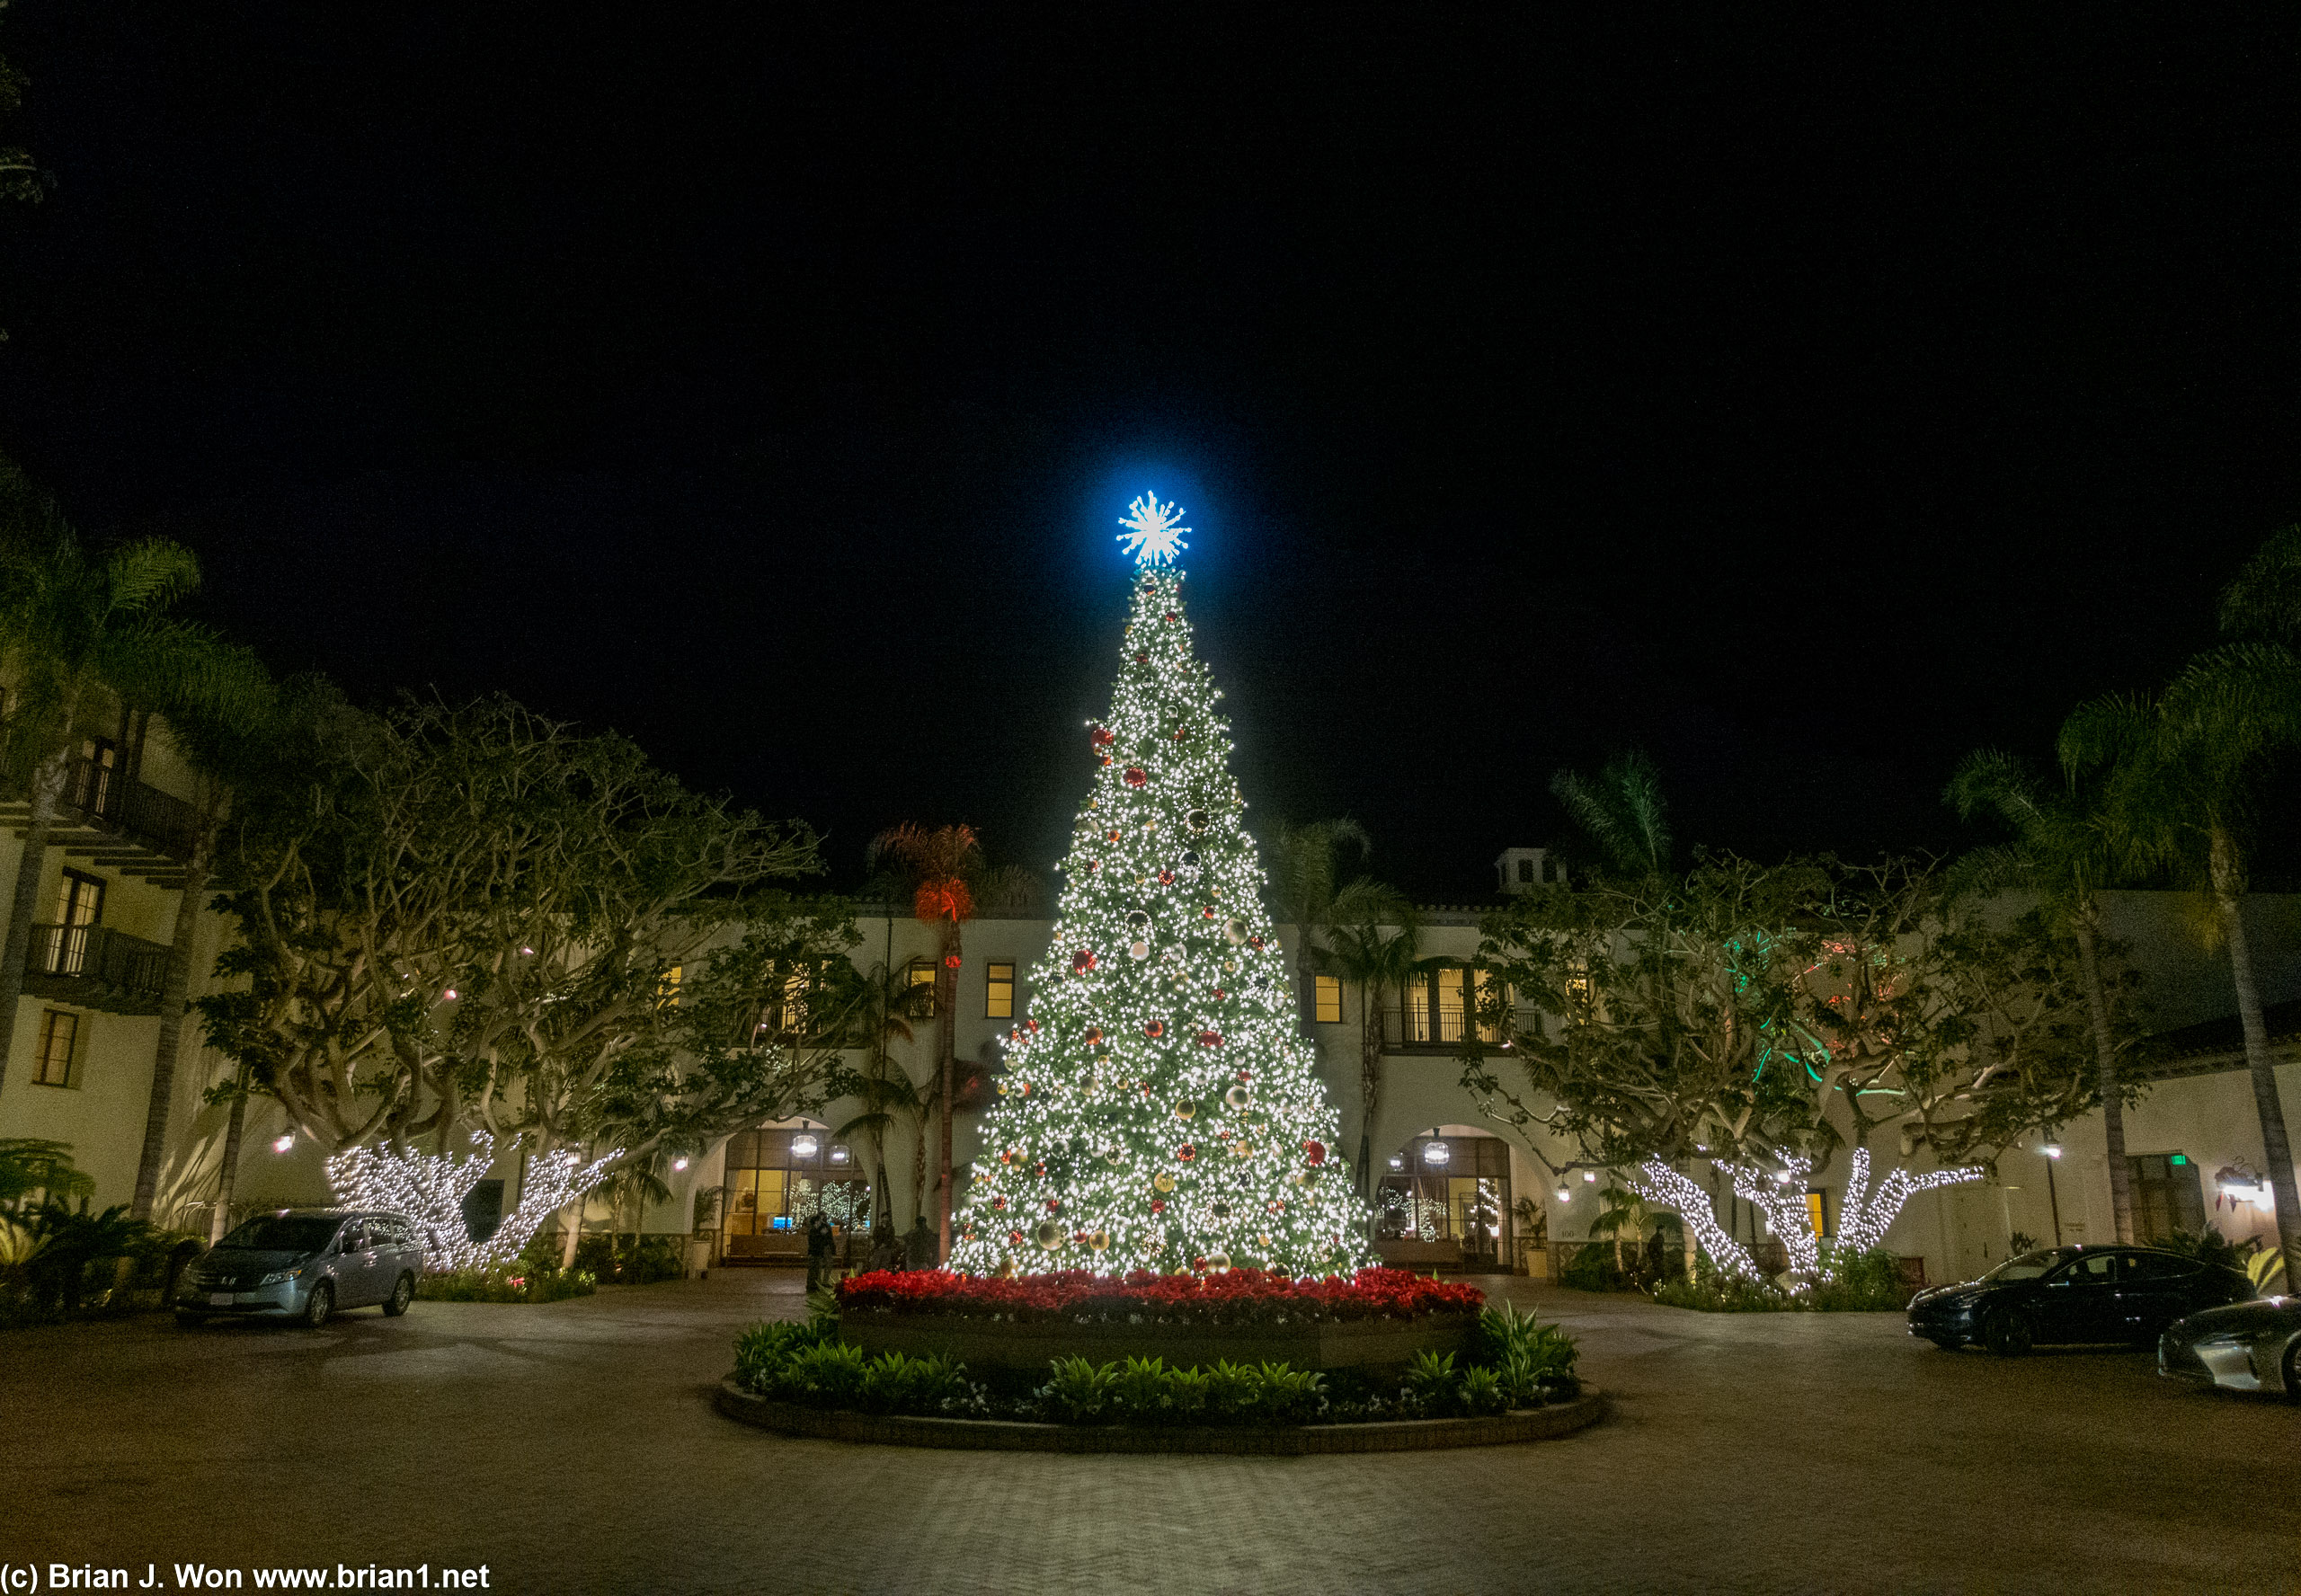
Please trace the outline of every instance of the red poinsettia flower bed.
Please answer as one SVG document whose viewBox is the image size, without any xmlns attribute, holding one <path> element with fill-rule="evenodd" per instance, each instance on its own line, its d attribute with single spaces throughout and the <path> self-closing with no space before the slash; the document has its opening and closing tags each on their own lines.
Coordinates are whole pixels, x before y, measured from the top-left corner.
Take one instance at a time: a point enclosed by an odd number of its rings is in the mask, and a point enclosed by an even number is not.
<svg viewBox="0 0 2301 1596">
<path fill-rule="evenodd" d="M 1360 1270 L 1351 1278 L 1296 1279 L 1245 1267 L 1206 1275 L 1163 1275 L 1142 1271 L 1116 1278 L 1075 1270 L 1004 1278 L 981 1278 L 935 1271 L 868 1272 L 847 1279 L 837 1290 L 842 1311 L 993 1318 L 1013 1321 L 1095 1321 L 1222 1324 L 1412 1318 L 1435 1314 L 1476 1314 L 1484 1305 L 1483 1292 L 1467 1284 L 1444 1283 L 1406 1270 L 1376 1267 Z"/>
</svg>

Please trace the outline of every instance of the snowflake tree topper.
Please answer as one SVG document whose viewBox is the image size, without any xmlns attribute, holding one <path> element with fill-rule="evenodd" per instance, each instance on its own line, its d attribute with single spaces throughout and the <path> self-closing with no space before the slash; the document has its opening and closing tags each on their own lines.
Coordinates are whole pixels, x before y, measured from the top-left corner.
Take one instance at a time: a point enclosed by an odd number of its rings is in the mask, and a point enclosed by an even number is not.
<svg viewBox="0 0 2301 1596">
<path fill-rule="evenodd" d="M 1188 547 L 1180 536 L 1192 528 L 1177 524 L 1184 511 L 1176 503 L 1160 503 L 1154 494 L 1144 493 L 1130 504 L 1131 516 L 1120 519 L 1119 525 L 1129 529 L 1116 537 L 1139 564 L 1171 563 L 1179 552 Z"/>
</svg>

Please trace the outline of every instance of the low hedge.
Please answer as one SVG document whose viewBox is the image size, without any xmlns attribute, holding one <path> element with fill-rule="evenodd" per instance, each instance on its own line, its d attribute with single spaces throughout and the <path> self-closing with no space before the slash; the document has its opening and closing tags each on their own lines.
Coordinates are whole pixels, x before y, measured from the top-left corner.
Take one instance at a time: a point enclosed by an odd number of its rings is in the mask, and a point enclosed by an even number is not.
<svg viewBox="0 0 2301 1596">
<path fill-rule="evenodd" d="M 1405 1270 L 1374 1266 L 1346 1276 L 1299 1279 L 1248 1267 L 1200 1274 L 1163 1274 L 1142 1270 L 1119 1277 L 1073 1270 L 1009 1277 L 976 1277 L 941 1271 L 873 1272 L 848 1278 L 837 1290 L 841 1310 L 901 1316 L 965 1317 L 1010 1322 L 1153 1323 L 1209 1326 L 1351 1321 L 1479 1312 L 1484 1297 L 1477 1288 L 1459 1282 L 1449 1284 Z"/>
<path fill-rule="evenodd" d="M 1351 1374 L 1329 1374 L 1278 1364 L 1218 1361 L 1211 1368 L 1170 1368 L 1156 1357 L 1097 1364 L 1078 1357 L 1054 1360 L 1041 1384 L 1002 1387 L 972 1379 L 965 1365 L 948 1359 L 890 1352 L 875 1358 L 838 1338 L 834 1319 L 753 1325 L 737 1339 L 734 1380 L 747 1391 L 802 1405 L 881 1414 L 1094 1424 L 1294 1425 L 1496 1414 L 1568 1398 L 1578 1392 L 1574 1340 L 1556 1326 L 1541 1326 L 1506 1306 L 1480 1314 L 1478 1356 L 1460 1368 L 1453 1353 L 1424 1353 L 1400 1380 L 1376 1382 Z"/>
<path fill-rule="evenodd" d="M 1718 1275 L 1709 1268 L 1706 1257 L 1694 1280 L 1670 1280 L 1654 1290 L 1654 1299 L 1665 1305 L 1710 1312 L 1879 1312 L 1905 1310 L 1915 1291 L 1902 1278 L 1897 1256 L 1883 1249 L 1823 1255 L 1835 1278 L 1799 1291 L 1770 1281 Z"/>
<path fill-rule="evenodd" d="M 598 1281 L 585 1270 L 553 1271 L 515 1269 L 511 1270 L 446 1272 L 424 1275 L 418 1282 L 417 1298 L 423 1300 L 510 1303 L 547 1303 L 595 1293 Z"/>
</svg>

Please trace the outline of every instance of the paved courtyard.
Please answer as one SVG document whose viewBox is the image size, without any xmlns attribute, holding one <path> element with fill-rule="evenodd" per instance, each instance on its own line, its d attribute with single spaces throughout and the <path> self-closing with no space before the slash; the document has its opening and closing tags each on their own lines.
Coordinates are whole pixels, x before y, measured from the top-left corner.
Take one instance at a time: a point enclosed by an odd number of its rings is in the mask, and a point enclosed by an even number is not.
<svg viewBox="0 0 2301 1596">
<path fill-rule="evenodd" d="M 1335 1459 L 1065 1458 L 861 1448 L 774 1437 L 721 1418 L 706 1402 L 742 1323 L 801 1313 L 797 1280 L 786 1274 L 726 1272 L 542 1308 L 422 1303 L 398 1322 L 360 1311 L 321 1332 L 231 1325 L 184 1334 L 160 1319 L 0 1336 L 0 1421 L 13 1472 L 0 1519 L 0 1565 L 91 1563 L 174 1586 L 172 1565 L 489 1567 L 489 1590 L 524 1592 L 1284 1592 L 2301 1590 L 2301 1407 L 2169 1388 L 2137 1353 L 2047 1353 L 2012 1363 L 1911 1342 L 1893 1316 L 1700 1316 L 1629 1300 L 1485 1281 L 1577 1332 L 1585 1372 L 1615 1395 L 1613 1416 L 1570 1440 L 1515 1448 Z"/>
</svg>

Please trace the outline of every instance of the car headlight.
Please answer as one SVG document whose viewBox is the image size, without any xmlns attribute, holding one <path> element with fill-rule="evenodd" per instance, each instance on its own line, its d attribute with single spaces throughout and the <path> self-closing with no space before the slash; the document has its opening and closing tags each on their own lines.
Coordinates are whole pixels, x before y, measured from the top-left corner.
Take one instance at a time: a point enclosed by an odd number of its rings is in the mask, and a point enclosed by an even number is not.
<svg viewBox="0 0 2301 1596">
<path fill-rule="evenodd" d="M 2239 1333 L 2219 1333 L 2199 1338 L 2191 1343 L 2197 1349 L 2228 1350 L 2244 1347 L 2250 1343 L 2251 1336 Z"/>
<path fill-rule="evenodd" d="M 304 1272 L 304 1268 L 299 1267 L 292 1269 L 273 1272 L 265 1275 L 260 1283 L 261 1286 L 269 1286 L 285 1282 L 298 1278 Z"/>
</svg>

